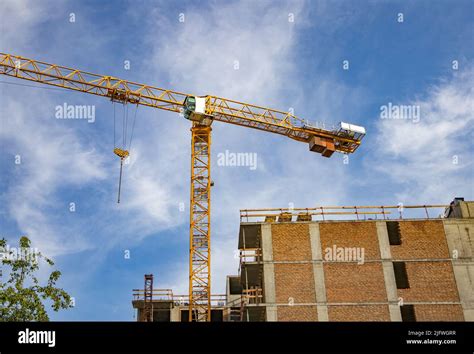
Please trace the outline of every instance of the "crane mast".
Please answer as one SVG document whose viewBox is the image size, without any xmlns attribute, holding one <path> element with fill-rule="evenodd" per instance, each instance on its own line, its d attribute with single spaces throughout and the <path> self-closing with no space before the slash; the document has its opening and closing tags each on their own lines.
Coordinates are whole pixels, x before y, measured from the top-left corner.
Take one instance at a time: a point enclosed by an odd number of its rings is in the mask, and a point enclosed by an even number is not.
<svg viewBox="0 0 474 354">
<path fill-rule="evenodd" d="M 210 151 L 211 145 L 211 132 L 212 128 L 208 125 L 204 125 L 194 122 L 191 131 L 191 181 L 190 204 L 190 243 L 189 266 L 189 299 L 190 303 L 189 320 L 202 321 L 210 321 L 211 311 L 211 272 L 210 268 L 211 256 L 211 225 L 210 221 L 211 203 L 211 171 L 210 167 L 211 161 Z"/>
<path fill-rule="evenodd" d="M 211 124 L 215 121 L 256 129 L 285 136 L 297 141 L 308 143 L 310 151 L 319 153 L 325 157 L 330 157 L 335 152 L 347 154 L 355 152 L 365 134 L 365 128 L 342 122 L 337 130 L 328 130 L 317 127 L 291 113 L 209 95 L 197 96 L 120 79 L 110 76 L 100 75 L 0 52 L 0 74 L 16 78 L 109 98 L 113 101 L 125 104 L 130 103 L 179 113 L 192 122 L 191 133 L 191 177 L 190 202 L 189 293 L 189 321 L 211 321 L 211 272 L 210 268 L 211 252 L 211 187 L 213 183 L 211 179 Z M 114 152 L 122 159 L 128 156 L 128 151 L 115 148 Z"/>
</svg>

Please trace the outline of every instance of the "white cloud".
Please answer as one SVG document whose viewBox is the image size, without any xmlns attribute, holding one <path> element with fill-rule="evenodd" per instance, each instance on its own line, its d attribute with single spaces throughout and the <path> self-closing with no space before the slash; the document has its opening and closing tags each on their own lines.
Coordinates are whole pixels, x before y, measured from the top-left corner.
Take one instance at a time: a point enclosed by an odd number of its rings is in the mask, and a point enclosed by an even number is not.
<svg viewBox="0 0 474 354">
<path fill-rule="evenodd" d="M 2 51 L 7 51 L 11 48 L 17 48 L 27 46 L 36 38 L 37 34 L 35 30 L 37 26 L 51 18 L 57 16 L 58 11 L 53 11 L 52 7 L 50 3 L 33 1 L 17 0 L 3 0 L 0 4 L 0 27 L 2 31 L 1 37 Z"/>
<path fill-rule="evenodd" d="M 380 120 L 377 125 L 378 131 L 377 143 L 381 153 L 381 158 L 377 161 L 379 170 L 389 175 L 392 180 L 405 183 L 402 190 L 397 194 L 398 198 L 416 203 L 439 202 L 446 202 L 455 196 L 473 197 L 473 174 L 472 142 L 474 115 L 474 70 L 468 70 L 464 72 L 457 73 L 449 80 L 445 80 L 439 84 L 428 89 L 425 98 L 402 103 L 406 105 L 419 105 L 421 114 L 419 123 L 415 123 L 410 120 Z"/>
<path fill-rule="evenodd" d="M 56 213 L 66 210 L 70 205 L 59 196 L 60 188 L 69 188 L 70 190 L 102 180 L 107 176 L 103 158 L 96 149 L 78 134 L 74 126 L 84 122 L 72 122 L 67 126 L 54 119 L 54 111 L 56 94 L 48 95 L 46 91 L 2 84 L 0 141 L 4 150 L 8 157 L 2 165 L 2 178 L 6 179 L 8 187 L 2 196 L 3 204 L 3 213 L 16 223 L 18 230 L 31 238 L 34 244 L 45 254 L 50 257 L 79 251 L 93 247 L 83 229 L 84 221 L 79 218 L 66 221 Z M 38 30 L 52 22 L 58 21 L 62 8 L 58 3 L 48 2 L 6 0 L 1 3 L 0 21 L 2 30 L 0 40 L 4 51 L 19 55 L 28 56 L 42 41 L 37 37 L 45 34 Z M 21 165 L 15 165 L 13 157 L 17 154 L 21 156 Z M 17 81 L 13 84 L 28 84 Z M 15 238 L 20 235 L 8 235 Z"/>
<path fill-rule="evenodd" d="M 2 128 L 0 132 L 0 139 L 10 157 L 7 163 L 1 166 L 6 175 L 10 175 L 11 181 L 4 197 L 7 210 L 20 229 L 36 243 L 44 253 L 50 256 L 83 250 L 89 246 L 81 236 L 81 231 L 70 225 L 67 233 L 64 224 L 55 219 L 54 215 L 48 215 L 47 210 L 57 210 L 59 200 L 56 194 L 58 187 L 75 187 L 106 178 L 102 157 L 91 146 L 87 147 L 80 142 L 73 129 L 50 123 L 54 118 L 52 109 L 54 105 L 43 95 L 26 95 L 29 104 L 25 105 L 18 102 L 6 91 L 2 100 Z M 15 161 L 16 154 L 21 158 L 21 163 L 16 166 Z M 68 208 L 66 203 L 63 208 Z"/>
</svg>

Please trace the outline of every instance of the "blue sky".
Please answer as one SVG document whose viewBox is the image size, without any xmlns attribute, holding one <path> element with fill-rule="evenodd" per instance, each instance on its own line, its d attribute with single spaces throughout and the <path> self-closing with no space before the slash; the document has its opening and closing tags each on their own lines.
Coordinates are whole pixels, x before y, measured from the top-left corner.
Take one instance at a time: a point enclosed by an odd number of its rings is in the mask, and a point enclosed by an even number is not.
<svg viewBox="0 0 474 354">
<path fill-rule="evenodd" d="M 213 231 L 212 248 L 213 294 L 225 291 L 225 275 L 238 273 L 235 255 L 239 222 L 239 209 L 296 206 L 448 203 L 455 195 L 474 199 L 473 177 L 474 69 L 473 1 L 212 1 L 208 2 L 176 1 L 35 1 L 3 0 L 0 5 L 0 51 L 197 95 L 210 94 L 284 110 L 292 108 L 297 116 L 331 125 L 343 121 L 365 126 L 368 134 L 357 152 L 344 165 L 342 154 L 325 159 L 308 151 L 308 146 L 283 137 L 220 123 L 213 124 Z M 50 315 L 53 320 L 133 320 L 131 289 L 143 286 L 143 273 L 154 273 L 157 287 L 174 289 L 175 293 L 187 293 L 188 255 L 190 124 L 178 115 L 142 107 L 138 109 L 130 164 L 125 167 L 121 205 L 116 204 L 119 161 L 113 153 L 113 107 L 107 99 L 73 92 L 33 88 L 3 83 L 27 83 L 0 76 L 0 233 L 13 247 L 21 235 L 27 234 L 38 248 L 54 259 L 63 276 L 59 284 L 75 297 L 76 308 Z M 216 165 L 217 155 L 226 151 L 257 153 L 258 169 Z M 96 121 L 55 119 L 56 105 L 95 105 Z M 390 102 L 396 105 L 414 105 L 420 108 L 419 120 L 381 119 L 380 108 Z M 343 60 L 349 60 L 349 70 L 343 70 Z M 15 165 L 15 155 L 20 155 L 23 163 Z M 77 206 L 74 214 L 69 211 L 71 201 Z M 130 61 L 130 71 L 123 68 L 126 60 Z M 71 12 L 75 15 L 75 23 L 69 21 Z M 453 69 L 453 60 L 458 61 L 458 70 Z M 128 249 L 130 258 L 123 257 Z"/>
</svg>

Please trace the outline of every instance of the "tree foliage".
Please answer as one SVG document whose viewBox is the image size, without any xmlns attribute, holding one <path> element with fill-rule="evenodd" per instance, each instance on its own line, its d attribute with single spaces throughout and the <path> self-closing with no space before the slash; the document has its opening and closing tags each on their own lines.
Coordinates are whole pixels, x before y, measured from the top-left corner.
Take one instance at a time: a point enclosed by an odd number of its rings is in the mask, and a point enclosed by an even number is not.
<svg viewBox="0 0 474 354">
<path fill-rule="evenodd" d="M 50 274 L 46 284 L 41 285 L 36 275 L 43 259 L 48 266 L 54 266 L 53 261 L 43 255 L 39 252 L 32 252 L 30 240 L 26 236 L 20 237 L 19 247 L 14 250 L 7 248 L 7 244 L 5 239 L 0 239 L 0 257 L 3 273 L 7 267 L 9 279 L 5 282 L 0 281 L 0 321 L 49 321 L 49 317 L 45 307 L 45 301 L 50 301 L 52 309 L 55 311 L 72 307 L 71 298 L 67 292 L 54 286 L 62 274 L 56 270 Z"/>
</svg>

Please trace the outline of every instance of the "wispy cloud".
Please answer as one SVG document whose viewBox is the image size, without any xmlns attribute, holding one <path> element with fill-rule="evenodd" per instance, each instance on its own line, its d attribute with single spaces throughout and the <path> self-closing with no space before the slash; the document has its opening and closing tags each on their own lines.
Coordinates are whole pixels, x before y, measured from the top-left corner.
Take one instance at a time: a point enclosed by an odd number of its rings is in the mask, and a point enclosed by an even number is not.
<svg viewBox="0 0 474 354">
<path fill-rule="evenodd" d="M 75 134 L 72 128 L 49 123 L 54 119 L 52 107 L 55 105 L 43 95 L 28 97 L 29 105 L 24 105 L 13 99 L 9 99 L 8 93 L 2 105 L 2 117 L 3 121 L 0 138 L 11 159 L 1 167 L 5 172 L 9 172 L 10 182 L 3 201 L 7 207 L 10 215 L 16 222 L 19 228 L 29 236 L 49 256 L 78 251 L 90 247 L 81 236 L 80 230 L 73 231 L 74 225 L 64 225 L 50 211 L 60 209 L 65 210 L 70 206 L 59 199 L 58 188 L 73 188 L 103 179 L 107 176 L 102 157 L 90 146 L 86 146 Z M 57 207 L 64 203 L 62 208 Z M 65 234 L 71 236 L 65 238 Z"/>
<path fill-rule="evenodd" d="M 474 124 L 474 70 L 469 70 L 454 74 L 452 78 L 445 79 L 425 92 L 423 97 L 401 104 L 420 106 L 420 121 L 416 123 L 407 119 L 380 119 L 377 125 L 378 133 L 377 144 L 380 150 L 380 157 L 377 162 L 378 169 L 389 176 L 392 181 L 405 182 L 397 197 L 402 200 L 415 202 L 424 201 L 446 201 L 453 197 L 453 193 L 473 193 L 472 179 L 474 162 L 472 158 Z"/>
</svg>

